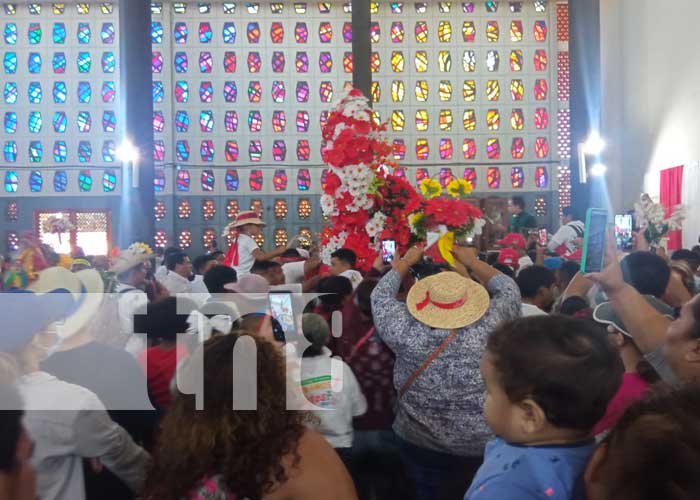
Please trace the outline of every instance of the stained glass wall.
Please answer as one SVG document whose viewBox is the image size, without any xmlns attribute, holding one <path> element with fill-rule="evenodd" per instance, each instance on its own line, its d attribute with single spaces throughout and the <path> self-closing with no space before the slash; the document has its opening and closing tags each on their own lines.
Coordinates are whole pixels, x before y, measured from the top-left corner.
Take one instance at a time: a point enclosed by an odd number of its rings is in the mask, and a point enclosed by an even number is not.
<svg viewBox="0 0 700 500">
<path fill-rule="evenodd" d="M 388 121 L 394 148 L 394 159 L 404 165 L 451 168 L 455 176 L 465 175 L 475 182 L 477 191 L 551 190 L 560 154 L 556 147 L 557 139 L 558 96 L 556 91 L 559 42 L 557 34 L 557 5 L 554 1 L 527 0 L 523 1 L 425 2 L 374 2 L 370 36 L 372 43 L 372 94 L 378 121 Z"/>
<path fill-rule="evenodd" d="M 569 109 L 568 2 L 546 0 L 450 2 L 371 2 L 371 68 L 353 68 L 351 6 L 346 0 L 326 2 L 286 0 L 279 2 L 152 2 L 151 51 L 156 206 L 153 213 L 157 227 L 156 244 L 178 244 L 195 252 L 214 239 L 224 248 L 219 231 L 240 209 L 260 209 L 270 224 L 265 234 L 266 246 L 302 232 L 318 232 L 323 224 L 318 204 L 324 169 L 320 155 L 320 128 L 330 108 L 357 71 L 372 71 L 372 98 L 377 120 L 388 121 L 395 159 L 405 167 L 403 174 L 414 183 L 431 176 L 444 184 L 456 176 L 473 181 L 477 197 L 522 193 L 545 216 L 559 191 L 559 205 L 568 206 L 570 141 Z M 120 194 L 120 166 L 114 154 L 122 136 L 118 7 L 116 3 L 1 4 L 0 77 L 0 173 L 3 183 L 0 196 L 37 198 Z M 6 240 L 14 245 L 18 228 Z"/>
<path fill-rule="evenodd" d="M 2 70 L 0 74 L 0 115 L 2 120 L 0 136 L 3 187 L 0 194 L 7 196 L 29 196 L 93 194 L 114 195 L 119 193 L 119 171 L 115 151 L 121 137 L 119 80 L 119 29 L 117 3 L 3 3 L 0 16 Z"/>
<path fill-rule="evenodd" d="M 319 232 L 321 223 L 317 197 L 322 172 L 320 129 L 334 100 L 352 80 L 352 31 L 350 2 L 287 2 L 152 3 L 152 43 L 154 159 L 157 165 L 156 190 L 162 196 L 175 195 L 174 207 L 186 200 L 195 212 L 189 217 L 176 219 L 174 233 L 166 231 L 167 221 L 161 224 L 170 244 L 198 247 L 229 221 L 228 200 L 234 199 L 242 211 L 261 204 L 266 220 L 275 221 L 266 231 L 267 246 L 274 239 L 279 243 L 303 230 Z M 200 213 L 201 200 L 191 196 L 204 196 L 216 209 Z M 309 215 L 296 209 L 300 202 L 305 208 L 308 203 L 312 208 Z"/>
</svg>

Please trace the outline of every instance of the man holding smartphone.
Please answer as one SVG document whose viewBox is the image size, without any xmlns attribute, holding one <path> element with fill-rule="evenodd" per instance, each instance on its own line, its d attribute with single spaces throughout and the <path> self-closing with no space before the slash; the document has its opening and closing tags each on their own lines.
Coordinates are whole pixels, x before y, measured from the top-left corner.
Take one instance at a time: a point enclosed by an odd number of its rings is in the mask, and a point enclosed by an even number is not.
<svg viewBox="0 0 700 500">
<path fill-rule="evenodd" d="M 578 248 L 581 246 L 584 234 L 585 224 L 576 218 L 574 210 L 570 207 L 567 207 L 562 210 L 563 218 L 563 224 L 551 239 L 547 246 L 548 250 L 561 256 L 573 253 Z"/>
</svg>

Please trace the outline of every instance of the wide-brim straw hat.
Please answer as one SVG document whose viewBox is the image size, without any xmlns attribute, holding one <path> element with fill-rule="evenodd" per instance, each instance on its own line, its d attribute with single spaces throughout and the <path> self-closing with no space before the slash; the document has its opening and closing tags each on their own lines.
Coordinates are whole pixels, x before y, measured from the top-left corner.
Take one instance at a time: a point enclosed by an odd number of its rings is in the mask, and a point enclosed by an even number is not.
<svg viewBox="0 0 700 500">
<path fill-rule="evenodd" d="M 121 251 L 110 268 L 110 272 L 117 274 L 123 273 L 137 266 L 138 266 L 151 259 L 155 255 L 144 252 L 136 251 L 130 248 Z"/>
<path fill-rule="evenodd" d="M 100 308 L 104 295 L 104 282 L 99 272 L 93 269 L 84 270 L 74 273 L 62 267 L 53 267 L 41 271 L 37 280 L 29 286 L 28 290 L 38 294 L 48 293 L 62 289 L 72 294 L 75 302 L 75 308 L 70 311 L 65 319 L 58 324 L 56 330 L 59 337 L 67 338 L 79 332 L 92 320 Z"/>
<path fill-rule="evenodd" d="M 474 281 L 466 278 L 455 272 L 443 272 L 422 279 L 415 283 L 409 292 L 406 301 L 409 313 L 419 321 L 433 328 L 444 329 L 456 329 L 465 327 L 475 322 L 484 316 L 489 307 L 490 299 L 486 289 Z"/>
<path fill-rule="evenodd" d="M 265 222 L 263 221 L 255 211 L 244 211 L 240 212 L 234 221 L 228 225 L 228 228 L 235 228 L 243 226 L 249 224 L 253 224 L 257 225 L 266 226 Z"/>
</svg>

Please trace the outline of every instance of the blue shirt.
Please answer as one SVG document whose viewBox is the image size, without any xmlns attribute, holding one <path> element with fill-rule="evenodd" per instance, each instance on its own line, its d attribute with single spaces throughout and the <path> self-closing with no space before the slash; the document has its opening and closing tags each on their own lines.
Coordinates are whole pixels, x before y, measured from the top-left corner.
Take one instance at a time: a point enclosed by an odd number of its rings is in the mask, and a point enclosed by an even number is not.
<svg viewBox="0 0 700 500">
<path fill-rule="evenodd" d="M 556 446 L 526 446 L 509 444 L 502 439 L 498 438 L 490 441 L 486 448 L 484 460 L 463 500 L 576 500 L 584 498 L 582 476 L 589 459 L 593 453 L 595 444 L 593 440 L 574 445 Z"/>
</svg>

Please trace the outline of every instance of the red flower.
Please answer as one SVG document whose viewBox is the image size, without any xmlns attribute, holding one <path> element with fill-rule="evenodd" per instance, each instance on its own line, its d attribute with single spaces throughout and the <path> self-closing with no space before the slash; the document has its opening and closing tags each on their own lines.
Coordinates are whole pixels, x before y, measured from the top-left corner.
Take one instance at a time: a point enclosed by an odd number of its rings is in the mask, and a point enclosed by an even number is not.
<svg viewBox="0 0 700 500">
<path fill-rule="evenodd" d="M 336 191 L 342 184 L 341 179 L 333 172 L 329 170 L 326 176 L 326 189 L 325 191 L 327 194 L 334 195 Z"/>
<path fill-rule="evenodd" d="M 371 124 L 367 121 L 357 121 L 354 126 L 355 130 L 356 133 L 365 136 L 370 133 L 371 128 Z"/>
<path fill-rule="evenodd" d="M 341 149 L 335 147 L 332 149 L 324 149 L 322 153 L 322 157 L 324 162 L 328 164 L 333 166 L 338 167 L 344 166 L 345 155 Z"/>
<path fill-rule="evenodd" d="M 452 200 L 441 198 L 433 198 L 425 203 L 424 213 L 431 221 L 435 225 L 443 224 L 451 228 L 458 228 L 467 225 L 473 218 L 481 216 L 481 211 L 469 203 L 463 200 Z"/>
</svg>

